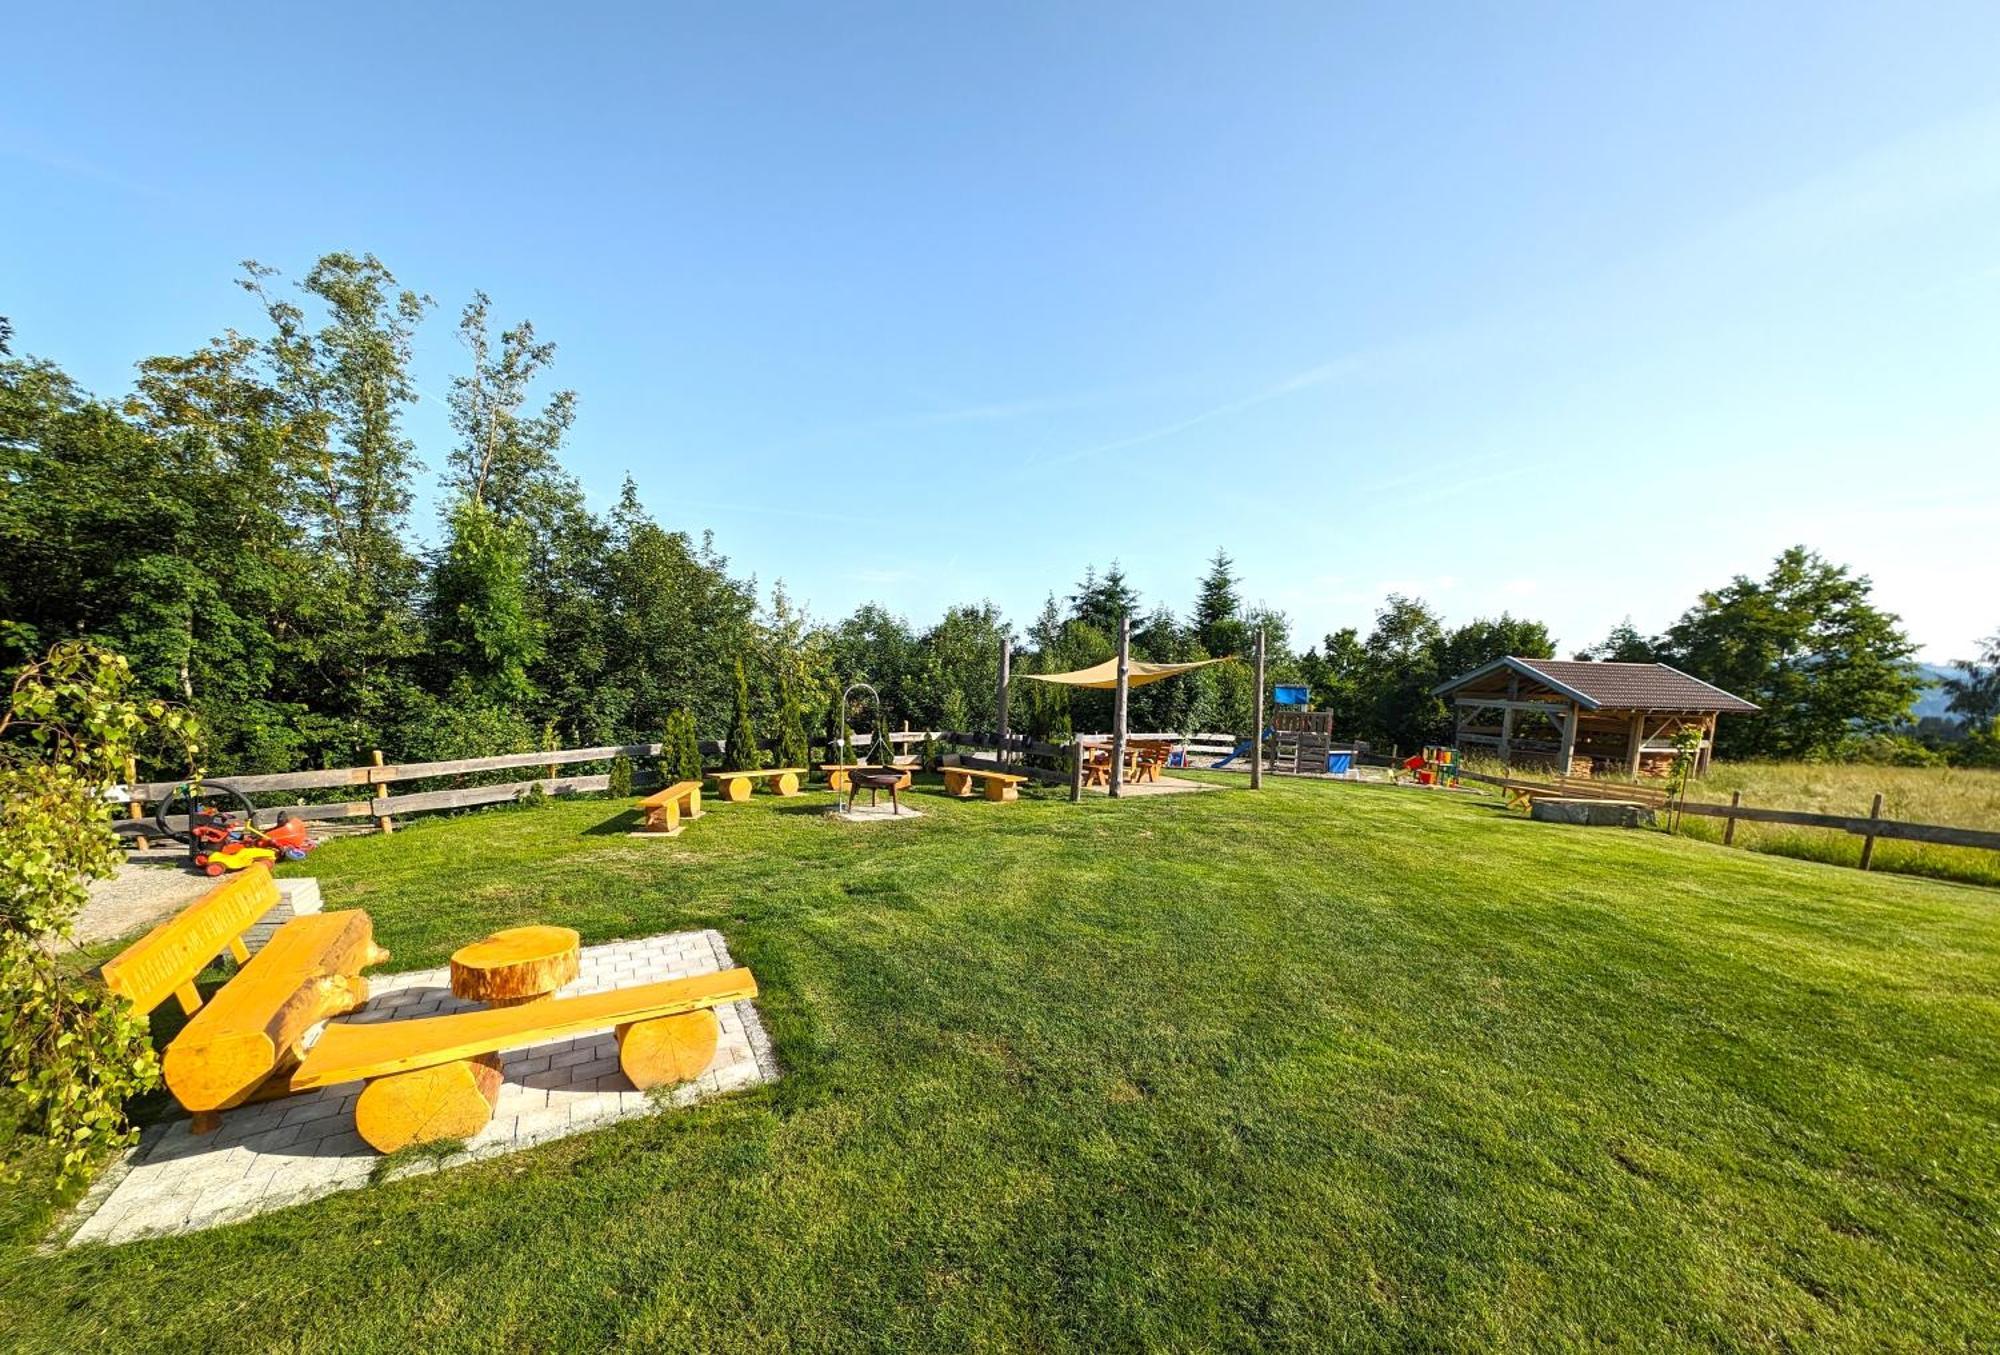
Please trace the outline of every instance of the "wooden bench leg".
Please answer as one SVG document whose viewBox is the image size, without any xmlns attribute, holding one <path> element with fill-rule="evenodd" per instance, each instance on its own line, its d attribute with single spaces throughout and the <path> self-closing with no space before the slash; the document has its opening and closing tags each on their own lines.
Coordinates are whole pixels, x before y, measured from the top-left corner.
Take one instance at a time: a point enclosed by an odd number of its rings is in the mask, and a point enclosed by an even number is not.
<svg viewBox="0 0 2000 1355">
<path fill-rule="evenodd" d="M 799 791 L 799 781 L 796 774 L 788 772 L 770 778 L 770 785 L 773 792 L 781 797 L 798 795 Z"/>
<path fill-rule="evenodd" d="M 616 1026 L 620 1066 L 635 1087 L 641 1090 L 688 1081 L 700 1075 L 714 1058 L 719 1036 L 719 1024 L 712 1009 L 702 1009 L 691 1012 Z"/>
<path fill-rule="evenodd" d="M 747 801 L 751 794 L 751 783 L 748 777 L 733 777 L 721 780 L 718 784 L 718 795 L 724 802 L 737 803 Z"/>
<path fill-rule="evenodd" d="M 989 801 L 1001 802 L 1017 800 L 1019 796 L 1014 785 L 989 778 L 986 782 L 984 796 Z"/>
<path fill-rule="evenodd" d="M 470 1139 L 490 1122 L 503 1080 L 499 1055 L 491 1054 L 369 1080 L 355 1104 L 356 1127 L 361 1137 L 379 1152 L 390 1153 L 413 1144 Z"/>
</svg>

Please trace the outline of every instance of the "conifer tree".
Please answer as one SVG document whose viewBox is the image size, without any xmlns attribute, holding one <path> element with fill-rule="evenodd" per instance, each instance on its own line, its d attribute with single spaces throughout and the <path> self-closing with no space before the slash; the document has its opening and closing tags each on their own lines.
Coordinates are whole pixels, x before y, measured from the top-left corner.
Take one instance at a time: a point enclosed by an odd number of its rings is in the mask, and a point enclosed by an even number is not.
<svg viewBox="0 0 2000 1355">
<path fill-rule="evenodd" d="M 684 708 L 676 708 L 668 716 L 664 726 L 659 766 L 663 783 L 669 785 L 688 780 L 700 780 L 703 774 L 699 743 L 692 714 Z"/>
<path fill-rule="evenodd" d="M 776 764 L 781 767 L 807 767 L 810 759 L 810 749 L 804 725 L 803 716 L 792 681 L 788 675 L 781 673 L 779 681 L 779 698 L 774 741 Z"/>
<path fill-rule="evenodd" d="M 740 656 L 734 663 L 733 709 L 725 743 L 724 764 L 725 770 L 756 770 L 763 764 L 754 725 L 751 716 L 749 690 Z"/>
</svg>

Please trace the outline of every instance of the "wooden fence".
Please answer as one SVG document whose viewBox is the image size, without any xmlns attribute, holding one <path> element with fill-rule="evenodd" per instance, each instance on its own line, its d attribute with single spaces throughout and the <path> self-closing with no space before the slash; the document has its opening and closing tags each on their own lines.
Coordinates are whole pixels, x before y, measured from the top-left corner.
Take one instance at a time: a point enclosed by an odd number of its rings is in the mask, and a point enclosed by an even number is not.
<svg viewBox="0 0 2000 1355">
<path fill-rule="evenodd" d="M 1876 794 L 1870 815 L 1843 815 L 1743 805 L 1739 790 L 1728 803 L 1686 800 L 1670 803 L 1664 812 L 1720 819 L 1725 822 L 1723 845 L 1733 845 L 1737 821 L 1806 827 L 1845 832 L 1863 838 L 1860 868 L 1869 870 L 1878 838 L 2000 851 L 2000 831 L 1887 819 L 1882 817 L 1883 795 Z M 1550 784 L 1514 782 L 1502 777 L 1461 770 L 1461 778 L 1499 786 Z"/>
<path fill-rule="evenodd" d="M 206 779 L 258 798 L 282 792 L 358 788 L 357 795 L 326 800 L 259 806 L 260 819 L 286 813 L 310 821 L 372 818 L 383 831 L 391 831 L 394 816 L 495 804 L 516 800 L 535 787 L 552 796 L 608 790 L 609 773 L 565 774 L 562 768 L 621 756 L 637 760 L 658 757 L 663 746 L 656 742 L 550 750 L 428 762 L 388 763 L 378 751 L 373 762 L 362 766 L 266 774 L 210 776 Z M 135 783 L 123 787 L 131 799 L 131 814 L 112 823 L 114 830 L 142 836 L 155 825 L 143 808 L 174 794 L 185 780 Z M 543 775 L 493 784 L 466 785 L 397 793 L 391 788 L 401 782 L 464 777 L 521 768 L 538 768 Z M 901 749 L 944 734 L 908 730 L 889 734 L 891 743 Z M 704 760 L 719 759 L 727 749 L 722 741 L 703 741 L 700 746 Z M 653 773 L 639 769 L 634 783 L 645 786 Z M 864 737 L 868 746 L 876 741 L 872 732 Z"/>
</svg>

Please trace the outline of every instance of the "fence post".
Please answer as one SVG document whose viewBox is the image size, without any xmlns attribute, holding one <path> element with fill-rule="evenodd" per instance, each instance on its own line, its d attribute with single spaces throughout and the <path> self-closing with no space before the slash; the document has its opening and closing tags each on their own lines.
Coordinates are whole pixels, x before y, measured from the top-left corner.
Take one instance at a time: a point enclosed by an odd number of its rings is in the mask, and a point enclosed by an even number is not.
<svg viewBox="0 0 2000 1355">
<path fill-rule="evenodd" d="M 1084 779 L 1084 746 L 1080 737 L 1073 736 L 1070 752 L 1071 756 L 1071 768 L 1070 799 L 1072 803 L 1079 803 L 1083 797 Z"/>
<path fill-rule="evenodd" d="M 136 773 L 136 763 L 133 755 L 127 754 L 124 760 L 124 770 L 127 786 L 131 793 L 130 804 L 130 818 L 143 822 L 145 805 Z M 135 839 L 137 848 L 142 851 L 147 850 L 150 845 L 146 836 L 142 831 Z"/>
<path fill-rule="evenodd" d="M 1870 869 L 1876 838 L 1872 832 L 1864 836 L 1859 868 L 1865 871 Z M 1869 818 L 1877 820 L 1881 819 L 1884 802 L 1884 793 L 1877 792 L 1874 797 Z"/>
<path fill-rule="evenodd" d="M 376 817 L 377 829 L 384 834 L 393 833 L 394 829 L 392 818 L 386 814 Z M 380 749 L 373 749 L 372 754 L 372 765 L 378 768 L 384 766 L 384 755 Z M 371 779 L 370 786 L 373 793 L 372 798 L 379 798 L 383 797 L 382 781 Z"/>
<path fill-rule="evenodd" d="M 1732 845 L 1737 823 L 1737 819 L 1733 814 L 1725 818 L 1725 828 L 1723 843 L 1725 847 Z M 1732 791 L 1731 808 L 1740 807 L 1742 799 L 1742 793 L 1740 789 Z"/>
</svg>

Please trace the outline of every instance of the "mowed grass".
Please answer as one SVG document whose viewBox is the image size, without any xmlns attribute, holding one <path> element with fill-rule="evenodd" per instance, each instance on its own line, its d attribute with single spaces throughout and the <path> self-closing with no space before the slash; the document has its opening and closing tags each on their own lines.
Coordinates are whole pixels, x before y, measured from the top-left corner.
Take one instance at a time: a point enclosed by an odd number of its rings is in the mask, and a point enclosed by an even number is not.
<svg viewBox="0 0 2000 1355">
<path fill-rule="evenodd" d="M 626 839 L 621 810 L 600 801 L 418 824 L 391 837 L 337 841 L 309 861 L 332 907 L 367 907 L 398 968 L 434 965 L 465 939 L 531 919 L 578 926 L 587 942 L 712 925 L 756 972 L 785 1077 L 776 1085 L 458 1170 L 381 1185 L 188 1238 L 45 1254 L 17 1241 L 0 1254 L 0 1342 L 18 1349 L 1144 1349 L 1975 1348 L 2000 1327 L 2000 895 L 1977 888 L 1828 868 L 1658 834 L 1536 825 L 1467 796 L 1278 780 L 1260 794 L 1218 793 L 1109 802 L 956 803 L 920 793 L 921 823 L 851 827 L 818 817 L 827 797 L 720 807 L 673 842 Z"/>
</svg>

